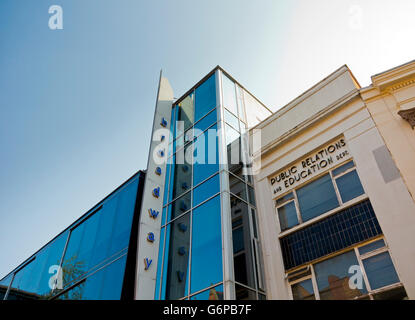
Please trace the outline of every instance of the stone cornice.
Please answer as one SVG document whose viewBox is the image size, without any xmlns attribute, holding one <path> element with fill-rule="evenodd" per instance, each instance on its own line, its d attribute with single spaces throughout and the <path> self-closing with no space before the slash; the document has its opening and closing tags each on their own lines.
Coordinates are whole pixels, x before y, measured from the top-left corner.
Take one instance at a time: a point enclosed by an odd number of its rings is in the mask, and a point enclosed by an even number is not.
<svg viewBox="0 0 415 320">
<path fill-rule="evenodd" d="M 398 111 L 398 115 L 399 115 L 411 125 L 412 129 L 414 129 L 415 125 L 415 107 L 412 108 Z"/>
</svg>

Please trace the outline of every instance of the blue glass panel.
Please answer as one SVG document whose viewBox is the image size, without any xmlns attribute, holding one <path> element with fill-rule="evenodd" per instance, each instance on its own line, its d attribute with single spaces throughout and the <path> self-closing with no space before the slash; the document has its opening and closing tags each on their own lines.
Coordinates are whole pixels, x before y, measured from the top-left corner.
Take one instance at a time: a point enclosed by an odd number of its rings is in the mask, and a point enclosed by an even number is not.
<svg viewBox="0 0 415 320">
<path fill-rule="evenodd" d="M 282 232 L 283 231 L 292 227 L 298 224 L 297 212 L 294 201 L 292 201 L 277 209 L 278 211 L 279 220 L 281 228 Z"/>
<path fill-rule="evenodd" d="M 333 176 L 336 176 L 355 166 L 353 161 L 351 161 L 333 170 Z"/>
<path fill-rule="evenodd" d="M 235 229 L 234 228 L 232 232 L 233 248 L 233 252 L 234 254 L 244 250 L 244 233 L 243 235 L 244 230 L 243 227 L 239 227 Z"/>
<path fill-rule="evenodd" d="M 339 206 L 337 198 L 330 175 L 328 173 L 322 177 L 316 180 L 297 190 L 297 194 L 300 210 L 300 212 L 304 222 L 309 220 L 335 208 Z"/>
<path fill-rule="evenodd" d="M 229 109 L 233 114 L 238 115 L 236 96 L 236 92 L 235 83 L 226 76 L 226 75 L 222 74 L 223 99 L 223 103 L 225 107 Z"/>
<path fill-rule="evenodd" d="M 161 274 L 163 263 L 163 257 L 164 241 L 165 237 L 166 229 L 167 228 L 163 227 L 160 232 L 159 251 L 158 256 L 157 267 L 156 284 L 155 291 L 155 295 L 154 299 L 156 300 L 160 300 L 160 292 Z"/>
<path fill-rule="evenodd" d="M 217 133 L 217 127 L 218 126 L 214 125 L 201 136 L 197 138 L 194 144 L 195 146 L 195 162 L 193 166 L 194 174 L 193 180 L 193 184 L 196 185 L 215 173 L 219 170 L 218 140 Z"/>
<path fill-rule="evenodd" d="M 194 126 L 197 131 L 195 132 L 195 136 L 197 136 L 202 132 L 204 131 L 213 124 L 216 123 L 217 119 L 217 113 L 216 109 L 212 111 L 206 116 L 198 122 Z"/>
<path fill-rule="evenodd" d="M 101 269 L 88 277 L 82 282 L 73 288 L 60 295 L 57 299 L 62 300 L 120 300 L 124 275 L 126 259 L 126 254 L 124 256 Z"/>
<path fill-rule="evenodd" d="M 199 120 L 211 110 L 216 107 L 216 91 L 215 74 L 212 74 L 209 78 L 198 87 L 196 88 L 195 101 L 195 121 Z"/>
<path fill-rule="evenodd" d="M 344 203 L 361 195 L 364 194 L 364 190 L 360 182 L 360 180 L 356 171 L 357 170 L 354 170 L 336 179 L 337 186 L 339 190 L 343 203 Z"/>
<path fill-rule="evenodd" d="M 197 206 L 199 204 L 210 197 L 219 192 L 220 192 L 220 188 L 219 175 L 215 175 L 215 176 L 211 178 L 197 187 L 193 190 L 193 207 Z"/>
<path fill-rule="evenodd" d="M 168 198 L 169 189 L 168 191 L 169 182 L 170 174 L 171 170 L 173 167 L 171 158 L 170 157 L 166 165 L 166 171 L 164 188 L 163 203 L 163 205 L 167 204 Z"/>
<path fill-rule="evenodd" d="M 190 300 L 223 300 L 223 285 L 220 285 L 202 292 L 191 297 L 190 296 Z"/>
<path fill-rule="evenodd" d="M 110 241 L 111 245 L 109 256 L 127 247 L 129 243 L 130 235 L 136 200 L 138 183 L 138 178 L 132 182 L 123 188 L 119 195 L 120 197 L 117 209 L 116 216 L 115 224 L 113 226 L 112 236 Z"/>
<path fill-rule="evenodd" d="M 190 240 L 190 213 L 188 213 L 174 221 L 167 226 L 165 250 L 162 284 L 161 300 L 166 300 L 179 299 L 187 295 L 188 289 L 188 271 Z"/>
<path fill-rule="evenodd" d="M 368 244 L 364 246 L 358 248 L 360 256 L 370 252 L 375 250 L 381 248 L 385 247 L 385 243 L 383 239 L 382 239 L 375 241 Z"/>
<path fill-rule="evenodd" d="M 351 266 L 359 266 L 357 258 L 353 250 L 335 257 L 316 264 L 314 265 L 314 269 L 321 300 L 343 300 L 355 298 L 367 293 L 364 281 L 361 282 L 362 286 L 361 288 L 350 288 L 349 283 L 350 278 L 354 273 L 349 273 L 349 271 Z"/>
<path fill-rule="evenodd" d="M 210 286 L 222 281 L 223 277 L 222 272 L 222 252 L 221 229 L 221 217 L 220 196 L 216 196 L 193 211 L 192 234 L 192 255 L 191 288 L 191 292 L 196 292 Z"/>
<path fill-rule="evenodd" d="M 294 199 L 294 195 L 293 192 L 290 192 L 290 193 L 282 197 L 277 199 L 276 202 L 276 204 L 277 206 L 284 203 L 285 202 L 289 200 Z"/>
<path fill-rule="evenodd" d="M 399 278 L 396 272 L 394 267 L 390 256 L 388 252 L 385 252 L 363 260 L 364 268 L 372 290 L 378 289 L 388 285 L 394 284 L 399 282 Z"/>
</svg>

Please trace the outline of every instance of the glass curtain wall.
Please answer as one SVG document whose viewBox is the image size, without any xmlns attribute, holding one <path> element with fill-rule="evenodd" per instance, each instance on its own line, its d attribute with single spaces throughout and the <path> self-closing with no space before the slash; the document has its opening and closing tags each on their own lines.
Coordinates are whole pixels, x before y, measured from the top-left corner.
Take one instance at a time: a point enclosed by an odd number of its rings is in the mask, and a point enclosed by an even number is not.
<svg viewBox="0 0 415 320">
<path fill-rule="evenodd" d="M 172 106 L 171 138 L 169 147 L 162 218 L 161 237 L 158 261 L 155 299 L 186 299 L 195 300 L 214 299 L 219 300 L 225 298 L 224 285 L 222 244 L 226 235 L 222 235 L 223 207 L 223 192 L 229 193 L 231 200 L 226 205 L 232 218 L 232 234 L 233 252 L 228 253 L 234 257 L 234 266 L 236 299 L 261 299 L 265 297 L 262 275 L 258 262 L 261 258 L 258 234 L 256 227 L 256 212 L 253 182 L 248 170 L 247 129 L 243 89 L 217 69 L 198 85 Z M 227 170 L 220 172 L 219 153 L 223 143 L 226 147 Z M 224 190 L 220 177 L 224 172 L 229 180 L 230 190 Z M 218 128 L 224 128 L 225 134 L 218 133 Z M 218 98 L 217 93 L 220 93 L 223 99 Z"/>
<path fill-rule="evenodd" d="M 127 255 L 141 172 L 139 173 L 102 202 L 72 225 L 0 282 L 0 297 L 9 300 L 40 299 L 59 299 L 82 300 L 90 299 L 99 300 L 119 300 L 121 296 Z"/>
</svg>

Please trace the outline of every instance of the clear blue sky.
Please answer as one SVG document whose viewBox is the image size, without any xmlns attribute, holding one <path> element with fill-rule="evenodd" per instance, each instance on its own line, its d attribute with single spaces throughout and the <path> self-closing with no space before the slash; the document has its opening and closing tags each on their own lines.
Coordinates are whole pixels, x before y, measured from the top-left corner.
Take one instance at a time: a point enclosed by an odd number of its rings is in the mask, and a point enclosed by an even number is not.
<svg viewBox="0 0 415 320">
<path fill-rule="evenodd" d="M 138 170 L 145 169 L 159 73 L 161 68 L 169 79 L 178 98 L 217 64 L 223 67 L 273 110 L 281 107 L 343 64 L 348 64 L 362 85 L 368 85 L 373 74 L 414 59 L 413 23 L 414 1 L 345 1 L 209 0 L 198 1 L 172 0 L 167 1 L 109 0 L 1 0 L 0 6 L 0 278 L 20 263 Z M 63 30 L 50 31 L 48 7 L 55 4 L 63 7 Z"/>
</svg>

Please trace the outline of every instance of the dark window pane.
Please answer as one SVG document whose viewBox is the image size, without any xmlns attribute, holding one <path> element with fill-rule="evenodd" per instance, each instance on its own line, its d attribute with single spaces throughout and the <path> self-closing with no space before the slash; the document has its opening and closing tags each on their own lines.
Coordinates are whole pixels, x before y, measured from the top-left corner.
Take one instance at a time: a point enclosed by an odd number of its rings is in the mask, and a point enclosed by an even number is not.
<svg viewBox="0 0 415 320">
<path fill-rule="evenodd" d="M 166 227 L 162 227 L 160 233 L 159 248 L 157 264 L 156 284 L 155 290 L 155 294 L 154 299 L 156 300 L 160 300 L 160 290 L 161 274 L 163 263 L 163 255 L 164 243 Z"/>
<path fill-rule="evenodd" d="M 187 295 L 188 290 L 188 267 L 189 259 L 190 237 L 190 213 L 188 213 L 174 221 L 167 226 L 164 260 L 161 300 L 179 299 Z"/>
<path fill-rule="evenodd" d="M 294 199 L 294 195 L 293 192 L 290 192 L 290 193 L 276 200 L 276 204 L 277 206 L 280 205 L 289 200 Z"/>
<path fill-rule="evenodd" d="M 306 280 L 302 281 L 291 286 L 293 296 L 293 300 L 315 300 L 315 298 L 313 286 L 311 278 Z"/>
<path fill-rule="evenodd" d="M 333 176 L 336 176 L 355 166 L 353 161 L 351 161 L 333 170 Z"/>
<path fill-rule="evenodd" d="M 199 134 L 204 131 L 213 124 L 216 123 L 217 119 L 217 113 L 216 109 L 212 111 L 206 116 L 198 122 L 195 125 L 195 136 L 201 135 Z"/>
<path fill-rule="evenodd" d="M 294 201 L 292 201 L 277 209 L 278 211 L 278 215 L 281 228 L 281 232 L 292 227 L 298 224 L 297 212 Z"/>
<path fill-rule="evenodd" d="M 255 195 L 254 189 L 250 186 L 248 184 L 248 192 L 249 198 L 249 202 L 252 206 L 256 206 Z"/>
<path fill-rule="evenodd" d="M 256 292 L 252 290 L 246 288 L 240 285 L 236 284 L 235 286 L 236 296 L 236 300 L 257 300 Z"/>
<path fill-rule="evenodd" d="M 231 174 L 229 174 L 229 178 L 230 192 L 235 195 L 244 200 L 247 201 L 247 195 L 246 188 L 246 184 L 242 181 L 233 175 Z"/>
<path fill-rule="evenodd" d="M 174 155 L 172 167 L 174 168 L 171 173 L 169 191 L 169 201 L 171 201 L 189 190 L 190 190 L 192 181 L 192 161 L 193 145 L 190 145 L 178 151 L 178 153 Z"/>
<path fill-rule="evenodd" d="M 230 110 L 233 114 L 238 115 L 236 96 L 236 92 L 235 83 L 227 77 L 227 76 L 223 74 L 222 77 L 223 97 L 223 102 L 224 106 Z"/>
<path fill-rule="evenodd" d="M 191 292 L 195 292 L 215 284 L 223 280 L 222 269 L 222 251 L 221 228 L 221 215 L 220 196 L 217 196 L 200 206 L 193 211 L 192 240 L 192 257 Z"/>
<path fill-rule="evenodd" d="M 375 241 L 368 244 L 362 247 L 360 247 L 358 248 L 360 255 L 363 255 L 367 253 L 375 250 L 381 248 L 385 247 L 385 243 L 383 239 L 382 239 Z"/>
<path fill-rule="evenodd" d="M 354 288 L 349 285 L 349 278 L 357 273 L 349 273 L 350 266 L 359 266 L 356 256 L 353 250 L 348 252 L 316 264 L 314 267 L 317 284 L 319 291 L 321 300 L 342 300 L 353 299 L 367 293 L 367 291 L 363 280 L 359 283 L 363 286 L 360 288 Z"/>
<path fill-rule="evenodd" d="M 190 210 L 191 206 L 191 194 L 192 193 L 188 192 L 173 202 L 168 206 L 167 218 L 167 222 L 168 222 L 179 216 L 189 210 Z"/>
<path fill-rule="evenodd" d="M 336 181 L 343 203 L 344 203 L 363 194 L 364 190 L 361 184 L 358 176 L 356 170 L 354 170 L 336 179 Z"/>
<path fill-rule="evenodd" d="M 381 229 L 369 200 L 367 200 L 343 210 L 320 221 L 314 223 L 302 229 L 292 233 L 280 239 L 283 256 L 286 270 L 325 256 L 329 254 L 349 247 L 357 243 L 377 237 L 383 233 Z"/>
<path fill-rule="evenodd" d="M 363 264 L 372 290 L 378 289 L 385 286 L 399 282 L 399 278 L 396 272 L 394 267 L 390 256 L 388 252 L 384 252 L 377 255 L 363 260 Z"/>
<path fill-rule="evenodd" d="M 375 294 L 373 296 L 374 300 L 407 300 L 408 298 L 405 290 L 403 286 L 400 286 L 400 287 L 380 292 L 381 293 Z"/>
<path fill-rule="evenodd" d="M 209 78 L 198 87 L 196 88 L 195 103 L 195 121 L 199 120 L 211 110 L 216 107 L 216 91 L 215 74 L 212 74 Z"/>
<path fill-rule="evenodd" d="M 193 207 L 196 206 L 205 200 L 219 192 L 220 192 L 220 187 L 219 176 L 218 174 L 216 175 L 200 185 L 193 190 Z"/>
<path fill-rule="evenodd" d="M 339 206 L 337 198 L 332 182 L 330 175 L 327 174 L 322 177 L 316 180 L 297 190 L 297 195 L 300 208 L 301 215 L 304 222 L 309 220 L 335 208 Z"/>
<path fill-rule="evenodd" d="M 202 135 L 197 138 L 194 144 L 195 145 L 194 160 L 194 172 L 193 183 L 195 186 L 215 173 L 219 170 L 218 140 L 217 133 L 217 127 L 218 126 L 214 125 Z"/>
<path fill-rule="evenodd" d="M 223 300 L 223 286 L 221 285 L 215 287 L 202 292 L 191 297 L 190 296 L 190 300 Z"/>
</svg>

